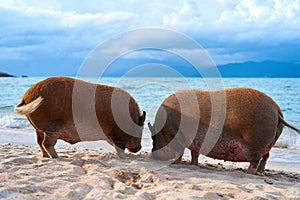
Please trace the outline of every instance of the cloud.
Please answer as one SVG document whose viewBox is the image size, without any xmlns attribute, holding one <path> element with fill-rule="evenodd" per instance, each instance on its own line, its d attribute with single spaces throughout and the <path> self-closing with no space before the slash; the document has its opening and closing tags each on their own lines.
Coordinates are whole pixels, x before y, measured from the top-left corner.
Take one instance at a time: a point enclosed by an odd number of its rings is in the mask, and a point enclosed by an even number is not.
<svg viewBox="0 0 300 200">
<path fill-rule="evenodd" d="M 262 56 L 258 56 L 257 53 L 256 53 L 252 51 L 248 51 L 238 50 L 240 51 L 233 50 L 229 50 L 225 48 L 213 48 L 211 49 L 207 49 L 207 50 L 210 55 L 214 55 L 213 59 L 218 65 L 222 65 L 230 63 L 241 63 L 247 61 L 247 60 L 256 61 L 266 60 L 268 58 L 261 57 L 265 55 L 262 54 Z"/>
<path fill-rule="evenodd" d="M 289 26 L 292 24 L 299 24 L 299 18 L 298 14 L 300 10 L 299 6 L 300 2 L 298 1 L 284 1 L 286 2 L 276 0 L 270 1 L 257 1 L 243 0 L 232 8 L 221 13 L 219 20 L 219 24 L 226 24 L 227 26 L 236 25 L 243 27 L 247 27 L 251 26 L 257 28 L 262 28 L 272 26 L 280 24 L 284 26 Z M 290 21 L 294 19 L 296 21 Z"/>
<path fill-rule="evenodd" d="M 182 7 L 177 10 L 175 11 L 177 12 L 173 12 L 164 16 L 163 19 L 164 24 L 169 25 L 173 25 L 186 24 L 190 24 L 192 23 L 197 24 L 201 23 L 201 15 L 197 8 L 197 4 L 195 2 L 191 1 L 184 1 Z"/>
<path fill-rule="evenodd" d="M 33 54 L 48 54 L 49 57 L 58 57 L 79 56 L 83 59 L 86 54 L 101 41 L 113 34 L 118 32 L 131 24 L 131 20 L 136 17 L 134 13 L 121 12 L 99 13 L 79 13 L 75 11 L 71 11 L 65 12 L 57 10 L 53 10 L 48 4 L 39 4 L 35 7 L 28 5 L 21 1 L 17 1 L 15 6 L 9 0 L 7 3 L 1 2 L 0 6 L 1 14 L 0 30 L 1 34 L 0 49 L 4 58 L 3 54 L 16 51 L 13 55 L 19 54 L 23 56 L 6 56 L 6 58 L 23 59 L 32 57 Z"/>
<path fill-rule="evenodd" d="M 300 62 L 300 48 L 300 0 L 207 0 L 203 1 L 187 0 L 177 1 L 169 0 L 163 1 L 155 0 L 150 2 L 146 0 L 128 0 L 104 1 L 98 0 L 86 2 L 63 0 L 47 0 L 43 1 L 33 0 L 28 1 L 22 0 L 0 1 L 0 59 L 34 60 L 38 57 L 61 60 L 66 59 L 73 59 L 83 60 L 93 48 L 115 35 L 120 33 L 138 28 L 153 27 L 172 29 L 181 32 L 194 39 L 207 49 L 216 63 L 239 62 L 252 60 L 257 61 L 264 59 L 277 59 L 283 61 Z M 128 49 L 133 44 L 145 42 L 146 35 L 140 35 L 127 41 L 122 47 Z M 168 35 L 155 35 L 158 44 Z M 145 54 L 146 58 L 159 55 Z M 118 50 L 116 45 L 115 50 Z"/>
<path fill-rule="evenodd" d="M 270 31 L 274 30 L 293 31 L 293 34 L 300 30 L 300 0 L 287 0 L 283 1 L 279 0 L 269 0 L 265 1 L 253 0 L 238 0 L 240 1 L 219 0 L 202 3 L 196 3 L 196 1 L 186 0 L 182 2 L 180 7 L 176 8 L 173 12 L 165 14 L 163 18 L 165 27 L 176 27 L 185 32 L 193 31 L 199 33 L 204 32 L 211 33 L 212 30 L 216 34 L 228 35 L 237 34 L 241 32 L 256 31 Z M 244 37 L 245 38 L 232 38 L 235 39 L 249 39 Z M 251 39 L 252 35 L 248 37 Z M 296 34 L 299 38 L 299 34 Z"/>
</svg>

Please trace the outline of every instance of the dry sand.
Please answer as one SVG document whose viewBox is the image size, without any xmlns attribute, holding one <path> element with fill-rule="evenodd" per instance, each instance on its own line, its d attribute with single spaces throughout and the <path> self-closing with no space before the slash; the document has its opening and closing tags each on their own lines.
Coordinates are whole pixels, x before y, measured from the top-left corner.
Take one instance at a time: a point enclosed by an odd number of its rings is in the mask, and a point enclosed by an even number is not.
<svg viewBox="0 0 300 200">
<path fill-rule="evenodd" d="M 277 170 L 267 170 L 264 176 L 246 174 L 247 163 L 235 163 L 215 161 L 213 162 L 205 157 L 201 157 L 199 166 L 192 166 L 187 164 L 171 165 L 151 160 L 146 152 L 135 155 L 129 153 L 125 159 L 120 159 L 113 153 L 99 150 L 67 148 L 57 148 L 60 159 L 42 158 L 38 147 L 7 145 L 0 145 L 0 198 L 11 199 L 244 199 L 300 199 L 300 173 L 285 171 L 284 166 L 279 166 L 282 171 Z"/>
</svg>

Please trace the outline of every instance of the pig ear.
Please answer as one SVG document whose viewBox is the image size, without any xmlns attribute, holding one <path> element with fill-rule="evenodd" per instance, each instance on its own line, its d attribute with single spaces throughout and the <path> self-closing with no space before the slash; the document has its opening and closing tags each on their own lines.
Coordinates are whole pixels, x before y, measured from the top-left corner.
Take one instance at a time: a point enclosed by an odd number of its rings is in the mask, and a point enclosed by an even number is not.
<svg viewBox="0 0 300 200">
<path fill-rule="evenodd" d="M 142 116 L 139 117 L 139 120 L 138 125 L 141 126 L 143 125 L 146 117 L 146 113 L 144 110 Z"/>
<path fill-rule="evenodd" d="M 150 122 L 148 124 L 149 129 L 151 133 L 151 135 L 154 135 L 155 133 L 154 127 L 152 126 Z"/>
</svg>

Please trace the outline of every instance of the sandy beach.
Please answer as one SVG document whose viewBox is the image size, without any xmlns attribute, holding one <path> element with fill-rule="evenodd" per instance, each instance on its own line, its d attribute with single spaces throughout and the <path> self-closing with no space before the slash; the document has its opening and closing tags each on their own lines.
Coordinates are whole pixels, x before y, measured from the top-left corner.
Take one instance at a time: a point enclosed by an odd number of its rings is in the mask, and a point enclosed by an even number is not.
<svg viewBox="0 0 300 200">
<path fill-rule="evenodd" d="M 281 164 L 273 165 L 269 162 L 265 176 L 246 174 L 247 163 L 240 163 L 222 162 L 218 160 L 213 160 L 203 156 L 199 160 L 199 166 L 188 165 L 188 157 L 185 163 L 176 165 L 170 165 L 150 159 L 148 152 L 142 152 L 138 154 L 127 154 L 126 159 L 120 159 L 115 153 L 101 150 L 78 148 L 57 148 L 60 159 L 42 158 L 38 147 L 21 145 L 0 145 L 0 199 L 124 199 L 300 199 L 300 174 L 292 170 Z"/>
</svg>

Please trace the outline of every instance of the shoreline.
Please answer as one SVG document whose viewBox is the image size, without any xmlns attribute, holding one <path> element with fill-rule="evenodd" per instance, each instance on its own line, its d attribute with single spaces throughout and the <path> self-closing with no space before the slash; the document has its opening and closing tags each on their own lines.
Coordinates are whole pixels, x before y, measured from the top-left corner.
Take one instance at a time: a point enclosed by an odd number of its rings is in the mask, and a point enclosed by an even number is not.
<svg viewBox="0 0 300 200">
<path fill-rule="evenodd" d="M 56 148 L 60 158 L 56 159 L 42 158 L 38 146 L 14 145 L 0 145 L 0 198 L 21 199 L 45 198 L 50 199 L 100 199 L 104 198 L 125 199 L 172 199 L 176 197 L 183 199 L 255 199 L 259 198 L 274 199 L 300 199 L 300 173 L 291 172 L 285 165 L 280 165 L 280 170 L 267 169 L 265 175 L 261 176 L 246 173 L 245 163 L 212 163 L 205 158 L 201 157 L 198 167 L 187 164 L 166 165 L 162 162 L 155 161 L 149 158 L 149 153 L 143 152 L 136 154 L 126 154 L 125 159 L 121 159 L 114 153 L 104 150 L 88 149 L 73 147 Z"/>
<path fill-rule="evenodd" d="M 267 162 L 266 169 L 276 170 L 287 169 L 291 172 L 295 172 L 300 174 L 300 149 L 294 149 L 273 147 L 270 152 L 270 156 Z M 13 130 L 0 130 L 1 139 L 0 140 L 0 146 L 10 144 L 13 146 L 23 145 L 33 147 L 38 147 L 35 136 L 34 130 L 29 129 L 25 134 L 21 134 L 12 129 Z M 114 153 L 115 150 L 113 146 L 104 141 L 82 142 L 72 145 L 59 139 L 55 147 L 57 149 L 61 148 L 80 149 L 101 150 L 107 152 Z M 198 160 L 208 164 L 216 164 L 221 163 L 225 166 L 228 164 L 235 165 L 239 165 L 246 169 L 250 163 L 244 163 L 232 162 L 215 159 L 210 158 L 200 154 Z M 144 138 L 142 141 L 142 151 L 150 154 L 151 150 L 151 138 Z M 191 159 L 190 151 L 187 148 L 183 157 L 186 161 Z M 37 156 L 42 155 L 39 152 Z"/>
</svg>

